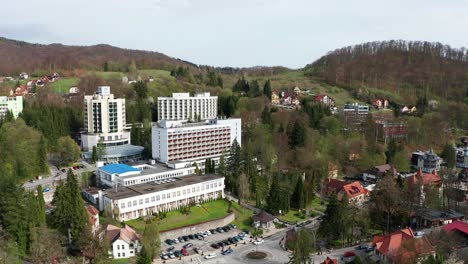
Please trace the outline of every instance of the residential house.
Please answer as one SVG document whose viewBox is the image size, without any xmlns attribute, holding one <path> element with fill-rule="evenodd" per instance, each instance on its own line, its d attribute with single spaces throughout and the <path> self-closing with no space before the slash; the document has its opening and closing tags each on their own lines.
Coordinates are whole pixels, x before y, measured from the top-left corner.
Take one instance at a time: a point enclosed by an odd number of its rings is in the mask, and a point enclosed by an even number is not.
<svg viewBox="0 0 468 264">
<path fill-rule="evenodd" d="M 24 96 L 28 94 L 28 90 L 26 86 L 25 85 L 21 85 L 17 87 L 14 90 L 10 91 L 10 95 L 13 96 L 13 95 L 16 96 Z"/>
<path fill-rule="evenodd" d="M 329 161 L 328 168 L 328 178 L 337 178 L 338 176 L 338 165 L 334 163 L 330 162 Z"/>
<path fill-rule="evenodd" d="M 411 228 L 404 228 L 406 229 L 399 230 L 386 235 L 378 236 L 374 236 L 372 244 L 375 248 L 377 254 L 382 262 L 383 263 L 402 263 L 402 256 L 407 260 L 413 258 L 420 259 L 436 253 L 430 242 L 424 237 L 416 238 Z"/>
<path fill-rule="evenodd" d="M 466 238 L 466 241 L 468 241 L 468 223 L 460 221 L 453 221 L 453 222 L 444 226 L 443 229 L 445 232 L 452 233 L 452 232 L 457 233 Z"/>
<path fill-rule="evenodd" d="M 327 95 L 323 94 L 321 94 L 314 96 L 314 98 L 315 101 L 323 103 L 331 108 L 333 108 L 335 106 L 335 102 L 332 98 Z"/>
<path fill-rule="evenodd" d="M 122 228 L 112 225 L 108 225 L 106 229 L 106 235 L 111 244 L 111 247 L 109 253 L 115 259 L 128 258 L 136 256 L 141 249 L 141 245 L 139 236 L 133 229 L 126 225 Z"/>
<path fill-rule="evenodd" d="M 433 188 L 439 191 L 439 196 L 440 194 L 440 189 L 442 184 L 442 180 L 440 176 L 439 176 L 435 170 L 433 173 L 424 173 L 421 168 L 420 168 L 416 174 L 412 176 L 405 178 L 406 181 L 408 185 L 412 187 L 419 188 L 420 198 L 420 205 L 422 205 L 425 199 L 426 194 L 427 190 Z"/>
<path fill-rule="evenodd" d="M 376 166 L 363 173 L 363 180 L 365 181 L 376 182 L 377 180 L 382 178 L 386 176 L 393 176 L 397 175 L 397 171 L 394 167 L 389 164 L 385 164 L 377 166 Z"/>
<path fill-rule="evenodd" d="M 79 88 L 75 86 L 71 87 L 69 90 L 69 94 L 78 94 L 79 92 Z"/>
<path fill-rule="evenodd" d="M 386 99 L 377 98 L 372 100 L 372 105 L 376 108 L 380 110 L 381 109 L 387 109 L 389 105 L 389 101 Z"/>
<path fill-rule="evenodd" d="M 278 91 L 274 90 L 276 91 L 272 91 L 271 96 L 271 103 L 274 104 L 279 104 L 280 102 L 280 97 Z"/>
<path fill-rule="evenodd" d="M 274 227 L 273 222 L 275 219 L 276 218 L 272 215 L 263 210 L 260 212 L 252 216 L 253 224 L 254 227 L 265 229 L 269 229 L 273 227 Z"/>
<path fill-rule="evenodd" d="M 339 191 L 343 188 L 343 186 L 347 184 L 345 181 L 340 180 L 331 178 L 328 178 L 323 181 L 323 191 L 326 196 L 337 195 Z"/>
<path fill-rule="evenodd" d="M 24 80 L 29 78 L 29 76 L 26 72 L 22 72 L 19 74 L 19 78 Z"/>
<path fill-rule="evenodd" d="M 99 220 L 99 211 L 93 206 L 89 205 L 85 207 L 88 214 L 88 220 L 92 227 L 92 229 L 93 235 L 98 230 L 100 225 Z"/>
<path fill-rule="evenodd" d="M 464 146 L 466 147 L 461 147 L 456 150 L 456 167 L 464 169 L 468 169 L 468 146 Z"/>
<path fill-rule="evenodd" d="M 417 112 L 417 110 L 416 106 L 405 106 L 407 105 L 404 106 L 400 108 L 400 112 L 403 114 L 412 114 Z"/>
<path fill-rule="evenodd" d="M 342 200 L 345 196 L 347 199 L 349 204 L 360 205 L 365 202 L 368 201 L 369 197 L 369 191 L 363 187 L 359 181 L 355 181 L 350 183 L 343 185 L 337 196 L 338 200 Z"/>
<path fill-rule="evenodd" d="M 293 93 L 297 96 L 299 96 L 302 92 L 298 86 L 295 86 L 293 90 Z"/>
<path fill-rule="evenodd" d="M 440 171 L 441 165 L 443 160 L 431 149 L 431 150 L 425 152 L 419 151 L 414 152 L 413 151 L 411 160 L 413 168 L 421 168 L 423 172 L 430 173 L 434 171 Z"/>
</svg>

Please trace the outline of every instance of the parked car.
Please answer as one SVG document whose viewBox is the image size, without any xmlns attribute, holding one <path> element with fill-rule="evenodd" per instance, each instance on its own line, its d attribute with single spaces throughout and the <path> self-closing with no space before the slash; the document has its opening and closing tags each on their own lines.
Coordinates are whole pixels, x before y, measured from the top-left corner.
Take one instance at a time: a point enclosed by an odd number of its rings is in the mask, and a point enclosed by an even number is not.
<svg viewBox="0 0 468 264">
<path fill-rule="evenodd" d="M 192 243 L 188 243 L 183 246 L 184 249 L 192 247 L 194 245 Z"/>
<path fill-rule="evenodd" d="M 170 252 L 169 254 L 169 258 L 172 258 L 170 259 L 175 258 L 175 256 L 174 252 Z"/>
<path fill-rule="evenodd" d="M 420 237 L 424 236 L 425 232 L 423 231 L 416 231 L 415 234 L 416 237 Z"/>
<path fill-rule="evenodd" d="M 161 259 L 166 260 L 170 257 L 166 254 L 164 253 L 163 253 L 161 254 L 160 255 Z"/>
<path fill-rule="evenodd" d="M 216 257 L 218 255 L 215 253 L 211 253 L 207 255 L 206 254 L 205 259 L 211 259 Z"/>
<path fill-rule="evenodd" d="M 190 240 L 189 236 L 183 236 L 184 241 L 186 241 Z"/>
<path fill-rule="evenodd" d="M 227 255 L 233 252 L 234 251 L 230 248 L 222 252 L 223 255 Z"/>
<path fill-rule="evenodd" d="M 222 228 L 218 227 L 217 229 L 216 227 L 216 231 L 219 233 L 224 233 L 225 232 Z"/>
<path fill-rule="evenodd" d="M 174 241 L 173 242 L 177 244 L 177 243 L 181 243 L 180 242 L 177 238 L 172 240 Z"/>
<path fill-rule="evenodd" d="M 229 226 L 233 229 L 237 229 L 237 226 L 234 224 L 230 224 L 227 226 Z"/>
<path fill-rule="evenodd" d="M 176 257 L 180 257 L 182 255 L 181 251 L 178 250 L 174 252 L 174 254 Z"/>
<path fill-rule="evenodd" d="M 171 245 L 175 244 L 175 241 L 171 239 L 167 239 L 165 240 L 166 244 Z"/>
<path fill-rule="evenodd" d="M 367 246 L 365 250 L 365 252 L 369 253 L 370 252 L 374 251 L 374 247 L 370 246 Z"/>
<path fill-rule="evenodd" d="M 176 248 L 172 246 L 168 248 L 167 249 L 166 251 L 170 252 L 174 250 Z"/>
<path fill-rule="evenodd" d="M 215 249 L 217 249 L 221 246 L 218 245 L 218 243 L 215 243 L 211 244 L 211 247 Z"/>
<path fill-rule="evenodd" d="M 51 190 L 49 189 L 51 188 L 47 187 L 43 189 L 43 192 L 48 192 Z"/>
<path fill-rule="evenodd" d="M 255 245 L 259 245 L 265 242 L 264 241 L 263 239 L 259 239 L 261 240 L 256 240 L 253 242 Z"/>
<path fill-rule="evenodd" d="M 188 252 L 184 247 L 181 251 L 181 252 L 183 256 L 187 256 L 190 254 Z"/>
<path fill-rule="evenodd" d="M 217 243 L 218 247 L 222 247 L 226 246 L 226 244 L 222 242 L 219 242 Z"/>
<path fill-rule="evenodd" d="M 214 229 L 210 229 L 210 232 L 213 234 L 217 233 L 216 232 L 216 230 Z"/>
<path fill-rule="evenodd" d="M 189 239 L 194 239 L 196 237 L 192 234 L 188 235 Z"/>
</svg>

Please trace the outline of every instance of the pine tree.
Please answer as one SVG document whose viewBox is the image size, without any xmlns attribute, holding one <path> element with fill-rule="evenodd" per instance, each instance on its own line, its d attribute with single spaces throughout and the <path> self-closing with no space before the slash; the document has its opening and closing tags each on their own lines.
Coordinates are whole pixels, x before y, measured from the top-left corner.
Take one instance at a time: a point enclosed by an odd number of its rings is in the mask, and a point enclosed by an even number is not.
<svg viewBox="0 0 468 264">
<path fill-rule="evenodd" d="M 304 182 L 303 184 L 302 178 L 298 177 L 300 178 L 298 179 L 293 193 L 291 197 L 291 203 L 292 207 L 297 209 L 301 209 L 305 208 L 306 202 L 306 195 L 304 187 Z"/>
<path fill-rule="evenodd" d="M 267 208 L 269 212 L 276 215 L 280 213 L 287 213 L 288 210 L 289 212 L 290 203 L 290 199 L 288 191 L 280 186 L 278 176 L 273 177 L 273 178 L 269 193 L 267 199 Z"/>
<path fill-rule="evenodd" d="M 47 151 L 45 139 L 42 135 L 39 142 L 38 155 L 37 153 L 38 162 L 38 166 L 39 166 L 38 170 L 41 172 L 45 173 L 49 171 L 49 169 L 47 163 Z"/>
<path fill-rule="evenodd" d="M 42 187 L 41 185 L 38 185 L 37 190 L 37 198 L 36 196 L 38 207 L 38 220 L 37 220 L 39 225 L 42 225 L 46 223 L 45 201 L 44 199 Z"/>
<path fill-rule="evenodd" d="M 263 94 L 268 98 L 271 100 L 271 94 L 272 92 L 271 83 L 269 79 L 265 82 L 263 89 Z"/>
<path fill-rule="evenodd" d="M 304 145 L 306 140 L 306 130 L 303 124 L 298 120 L 296 120 L 292 128 L 291 132 L 289 136 L 289 143 L 290 147 L 294 149 L 294 148 L 299 147 Z"/>
<path fill-rule="evenodd" d="M 441 154 L 441 156 L 444 160 L 446 163 L 448 168 L 454 168 L 456 163 L 456 155 L 454 147 L 450 144 L 446 144 Z"/>
<path fill-rule="evenodd" d="M 227 172 L 226 169 L 225 158 L 224 154 L 222 155 L 221 155 L 219 164 L 218 169 L 218 174 L 223 175 L 221 176 L 226 176 Z"/>
<path fill-rule="evenodd" d="M 152 259 L 148 252 L 148 250 L 144 247 L 143 246 L 142 250 L 139 255 L 137 260 L 137 264 L 150 264 L 152 263 Z"/>
</svg>

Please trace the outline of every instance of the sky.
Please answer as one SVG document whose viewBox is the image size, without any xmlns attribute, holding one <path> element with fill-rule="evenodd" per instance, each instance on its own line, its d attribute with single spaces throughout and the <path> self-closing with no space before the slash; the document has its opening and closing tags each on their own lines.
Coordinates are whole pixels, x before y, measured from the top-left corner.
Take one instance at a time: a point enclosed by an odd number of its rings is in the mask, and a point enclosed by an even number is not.
<svg viewBox="0 0 468 264">
<path fill-rule="evenodd" d="M 342 47 L 366 42 L 395 39 L 436 41 L 457 48 L 468 46 L 468 0 L 268 0 L 62 0 L 31 0 L 15 1 L 5 0 L 0 11 L 0 36 L 24 41 L 44 44 L 59 43 L 70 45 L 83 45 L 106 44 L 124 48 L 156 51 L 174 57 L 205 65 L 240 67 L 265 66 L 284 66 L 292 68 L 301 68 L 333 50 Z"/>
</svg>

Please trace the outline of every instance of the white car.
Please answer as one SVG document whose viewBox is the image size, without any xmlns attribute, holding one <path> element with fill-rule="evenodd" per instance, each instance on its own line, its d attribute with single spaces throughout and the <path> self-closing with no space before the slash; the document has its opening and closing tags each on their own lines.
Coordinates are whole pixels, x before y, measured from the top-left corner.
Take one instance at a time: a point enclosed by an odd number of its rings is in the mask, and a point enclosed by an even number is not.
<svg viewBox="0 0 468 264">
<path fill-rule="evenodd" d="M 215 253 L 211 253 L 207 255 L 206 254 L 205 259 L 211 259 L 216 257 L 218 255 Z"/>
<path fill-rule="evenodd" d="M 259 245 L 265 242 L 264 241 L 263 239 L 259 239 L 261 240 L 256 240 L 253 242 L 255 245 Z"/>
</svg>

